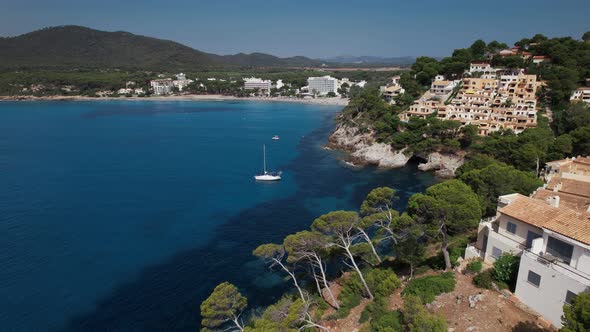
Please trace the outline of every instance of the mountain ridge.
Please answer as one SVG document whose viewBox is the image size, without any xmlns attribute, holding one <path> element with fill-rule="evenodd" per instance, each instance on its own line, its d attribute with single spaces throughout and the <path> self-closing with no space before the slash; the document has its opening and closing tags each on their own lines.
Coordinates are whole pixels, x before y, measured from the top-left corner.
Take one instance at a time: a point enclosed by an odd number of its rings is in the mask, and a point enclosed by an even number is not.
<svg viewBox="0 0 590 332">
<path fill-rule="evenodd" d="M 139 35 L 124 31 L 103 31 L 75 25 L 49 27 L 12 37 L 0 37 L 0 67 L 7 68 L 117 68 L 189 70 L 194 69 L 235 67 L 310 66 L 321 65 L 320 61 L 301 56 L 282 58 L 259 52 L 249 54 L 219 55 L 201 51 L 174 41 Z"/>
</svg>

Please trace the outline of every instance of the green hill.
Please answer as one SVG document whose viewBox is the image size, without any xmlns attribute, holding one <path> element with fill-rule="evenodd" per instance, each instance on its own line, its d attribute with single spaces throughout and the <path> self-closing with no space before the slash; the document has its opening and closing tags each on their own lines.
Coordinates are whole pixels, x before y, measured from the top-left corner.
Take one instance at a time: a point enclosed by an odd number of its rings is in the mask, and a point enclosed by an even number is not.
<svg viewBox="0 0 590 332">
<path fill-rule="evenodd" d="M 228 55 L 223 56 L 202 52 L 176 42 L 148 37 L 120 31 L 114 32 L 101 31 L 79 26 L 61 26 L 47 28 L 14 37 L 0 38 L 0 68 L 44 68 L 48 69 L 59 68 L 108 68 L 185 70 L 209 68 L 275 66 L 301 66 L 318 65 L 317 61 L 303 57 L 281 58 L 261 53 Z"/>
</svg>

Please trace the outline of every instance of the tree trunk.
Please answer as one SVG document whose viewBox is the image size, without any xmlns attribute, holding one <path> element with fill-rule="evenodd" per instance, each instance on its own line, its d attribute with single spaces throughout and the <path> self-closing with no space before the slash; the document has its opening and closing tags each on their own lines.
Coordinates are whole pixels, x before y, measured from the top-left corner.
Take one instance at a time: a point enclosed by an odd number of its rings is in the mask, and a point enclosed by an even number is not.
<svg viewBox="0 0 590 332">
<path fill-rule="evenodd" d="M 445 271 L 446 271 L 452 268 L 452 265 L 450 259 L 450 255 L 448 251 L 448 236 L 446 226 L 443 224 L 440 231 L 442 236 L 441 249 L 444 258 L 445 264 Z"/>
<path fill-rule="evenodd" d="M 339 304 L 328 285 L 325 273 L 321 259 L 322 258 L 316 257 L 316 259 L 318 263 L 320 271 L 322 275 L 323 285 L 324 283 L 325 288 L 329 295 L 331 300 L 332 300 L 332 305 L 337 309 L 339 309 Z"/>
<path fill-rule="evenodd" d="M 376 258 L 379 264 L 382 262 L 382 261 L 377 253 L 375 248 L 371 241 L 370 237 L 368 235 L 363 229 L 359 228 L 358 229 L 360 233 L 361 233 L 363 237 L 370 246 L 374 255 Z"/>
<path fill-rule="evenodd" d="M 359 275 L 360 279 L 363 284 L 366 291 L 369 296 L 370 300 L 374 300 L 374 297 L 367 284 L 360 270 L 357 265 L 351 252 L 350 251 L 348 246 L 346 246 L 345 249 L 349 257 L 354 268 Z"/>
<path fill-rule="evenodd" d="M 233 322 L 239 330 L 239 331 L 243 331 L 244 329 L 241 325 L 238 320 L 238 317 L 234 316 Z"/>
<path fill-rule="evenodd" d="M 287 269 L 285 265 L 281 264 L 283 263 L 278 260 L 275 260 L 283 269 L 286 273 L 288 273 L 291 278 L 293 281 L 294 285 L 297 289 L 303 302 L 306 303 L 307 303 L 307 301 L 300 286 L 299 285 L 294 274 L 294 273 Z"/>
<path fill-rule="evenodd" d="M 312 274 L 313 278 L 316 284 L 317 290 L 318 290 L 318 294 L 322 297 L 323 297 L 323 295 L 321 287 L 318 279 L 318 275 L 316 273 L 314 264 L 313 263 L 311 264 Z"/>
</svg>

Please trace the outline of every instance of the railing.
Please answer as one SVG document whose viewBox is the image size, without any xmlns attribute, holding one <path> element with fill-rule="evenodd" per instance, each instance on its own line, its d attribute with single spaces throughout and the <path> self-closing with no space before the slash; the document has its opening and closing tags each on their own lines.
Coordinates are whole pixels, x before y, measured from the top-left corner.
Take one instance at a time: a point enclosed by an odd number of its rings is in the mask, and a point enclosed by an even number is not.
<svg viewBox="0 0 590 332">
<path fill-rule="evenodd" d="M 492 216 L 490 217 L 482 218 L 479 223 L 481 224 L 484 223 L 493 223 L 497 218 L 497 216 Z"/>
<path fill-rule="evenodd" d="M 576 269 L 559 261 L 555 258 L 550 259 L 534 253 L 531 250 L 527 249 L 523 253 L 527 256 L 537 261 L 537 262 L 565 275 L 582 283 L 586 285 L 590 285 L 590 275 Z"/>
</svg>

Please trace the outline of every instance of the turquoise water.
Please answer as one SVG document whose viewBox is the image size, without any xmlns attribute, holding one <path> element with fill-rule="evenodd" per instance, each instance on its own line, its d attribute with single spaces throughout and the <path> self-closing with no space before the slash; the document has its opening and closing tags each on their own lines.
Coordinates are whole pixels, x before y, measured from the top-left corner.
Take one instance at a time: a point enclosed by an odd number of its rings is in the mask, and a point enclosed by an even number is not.
<svg viewBox="0 0 590 332">
<path fill-rule="evenodd" d="M 435 181 L 430 174 L 419 172 L 412 166 L 392 171 L 380 171 L 370 168 L 355 170 L 342 165 L 335 153 L 322 148 L 333 125 L 333 119 L 340 107 L 296 104 L 244 102 L 159 102 L 114 101 L 110 102 L 48 102 L 0 103 L 0 286 L 0 327 L 12 331 L 195 331 L 199 325 L 199 305 L 217 283 L 224 281 L 235 283 L 249 299 L 252 307 L 266 305 L 275 300 L 288 286 L 279 275 L 269 273 L 250 253 L 260 243 L 279 241 L 290 233 L 307 228 L 315 216 L 335 209 L 356 209 L 370 188 L 383 185 L 393 186 L 400 191 L 399 207 L 403 207 L 411 194 L 422 190 Z M 252 176 L 262 168 L 262 144 L 266 144 L 270 169 L 284 171 L 281 183 L 256 183 Z M 282 138 L 278 141 L 270 140 L 275 133 Z"/>
</svg>

